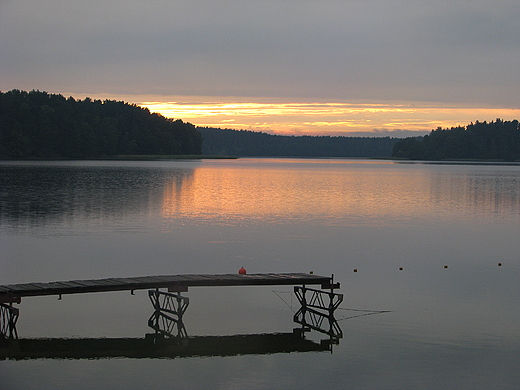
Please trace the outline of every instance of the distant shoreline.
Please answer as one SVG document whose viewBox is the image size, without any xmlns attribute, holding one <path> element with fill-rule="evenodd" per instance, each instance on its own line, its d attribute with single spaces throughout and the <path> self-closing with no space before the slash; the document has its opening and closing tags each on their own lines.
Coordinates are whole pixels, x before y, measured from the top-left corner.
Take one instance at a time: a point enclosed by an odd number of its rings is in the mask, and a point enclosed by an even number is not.
<svg viewBox="0 0 520 390">
<path fill-rule="evenodd" d="M 104 157 L 80 158 L 22 158 L 0 158 L 0 161 L 147 161 L 170 160 L 189 160 L 212 159 L 237 159 L 240 157 L 231 156 L 201 155 L 124 155 L 120 156 Z"/>
<path fill-rule="evenodd" d="M 313 159 L 328 159 L 335 160 L 339 159 L 356 160 L 371 160 L 392 161 L 399 164 L 419 164 L 442 165 L 475 165 L 520 166 L 520 161 L 487 160 L 467 159 L 426 160 L 385 157 L 327 157 L 305 156 L 242 156 L 196 155 L 124 155 L 122 156 L 83 158 L 27 158 L 23 159 L 19 158 L 0 158 L 0 162 L 5 161 L 10 161 L 14 162 L 19 161 L 158 161 L 181 160 L 197 160 L 210 159 L 219 160 L 223 159 L 232 160 L 244 158 L 263 159 L 300 159 L 304 160 Z"/>
<path fill-rule="evenodd" d="M 471 160 L 473 159 L 465 160 L 421 160 L 399 159 L 390 159 L 398 163 L 407 164 L 420 164 L 443 165 L 487 165 L 518 166 L 520 165 L 520 161 L 510 161 L 488 160 Z"/>
</svg>

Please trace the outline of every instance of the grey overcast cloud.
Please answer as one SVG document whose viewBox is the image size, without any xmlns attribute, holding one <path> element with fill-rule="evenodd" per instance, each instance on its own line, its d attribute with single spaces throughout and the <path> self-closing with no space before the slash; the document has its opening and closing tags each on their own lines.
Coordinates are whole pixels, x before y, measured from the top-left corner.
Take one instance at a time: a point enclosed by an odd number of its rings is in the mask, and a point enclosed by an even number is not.
<svg viewBox="0 0 520 390">
<path fill-rule="evenodd" d="M 376 135 L 402 131 L 427 131 L 436 126 L 465 124 L 469 121 L 518 118 L 520 111 L 520 6 L 518 1 L 390 0 L 277 0 L 151 1 L 1 0 L 0 5 L 0 90 L 35 89 L 82 98 L 87 97 L 123 100 L 147 106 L 152 110 L 203 125 L 213 125 L 285 133 L 323 133 L 372 132 Z"/>
</svg>

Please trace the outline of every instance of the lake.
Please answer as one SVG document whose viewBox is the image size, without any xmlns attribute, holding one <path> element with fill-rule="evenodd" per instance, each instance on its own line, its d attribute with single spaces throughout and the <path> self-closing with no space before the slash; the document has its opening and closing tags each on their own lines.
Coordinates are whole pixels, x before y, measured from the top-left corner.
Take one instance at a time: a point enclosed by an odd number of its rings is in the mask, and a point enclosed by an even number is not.
<svg viewBox="0 0 520 390">
<path fill-rule="evenodd" d="M 520 305 L 520 165 L 398 163 L 393 161 L 332 159 L 260 159 L 126 162 L 112 161 L 0 162 L 0 284 L 172 274 L 204 274 L 237 273 L 242 266 L 250 273 L 289 272 L 313 272 L 319 275 L 334 276 L 345 299 L 335 314 L 344 336 L 328 351 L 217 352 L 190 356 L 4 359 L 0 363 L 1 389 L 134 389 L 157 388 L 216 389 L 520 389 Z M 17 328 L 20 339 L 56 339 L 56 343 L 89 339 L 139 339 L 151 331 L 146 322 L 153 310 L 146 291 L 88 294 L 23 298 Z M 211 287 L 189 288 L 190 304 L 183 320 L 189 336 L 207 336 L 223 345 L 242 340 L 242 335 L 267 338 L 290 333 L 299 326 L 292 321 L 298 305 L 291 286 L 267 287 Z M 305 337 L 318 345 L 327 335 L 312 331 Z"/>
</svg>

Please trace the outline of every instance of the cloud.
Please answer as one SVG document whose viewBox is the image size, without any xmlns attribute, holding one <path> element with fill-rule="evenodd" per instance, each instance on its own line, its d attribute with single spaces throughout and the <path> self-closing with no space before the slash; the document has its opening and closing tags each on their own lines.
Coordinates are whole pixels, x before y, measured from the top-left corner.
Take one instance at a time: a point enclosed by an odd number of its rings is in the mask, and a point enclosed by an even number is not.
<svg viewBox="0 0 520 390">
<path fill-rule="evenodd" d="M 427 101 L 513 108 L 520 108 L 520 73 L 517 69 L 520 58 L 520 8 L 515 0 L 477 1 L 331 0 L 314 1 L 310 0 L 217 0 L 210 2 L 199 0 L 157 1 L 113 0 L 81 2 L 77 0 L 18 0 L 2 2 L 0 8 L 0 89 L 39 89 L 54 92 L 70 91 L 77 94 L 134 94 L 255 97 L 350 101 Z"/>
</svg>

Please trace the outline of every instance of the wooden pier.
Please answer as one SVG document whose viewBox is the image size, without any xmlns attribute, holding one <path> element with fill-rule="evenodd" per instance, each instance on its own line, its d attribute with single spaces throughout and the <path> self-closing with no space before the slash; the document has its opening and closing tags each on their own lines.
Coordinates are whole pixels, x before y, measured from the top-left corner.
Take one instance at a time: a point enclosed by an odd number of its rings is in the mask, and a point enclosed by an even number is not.
<svg viewBox="0 0 520 390">
<path fill-rule="evenodd" d="M 170 292 L 187 292 L 189 287 L 228 286 L 261 286 L 284 285 L 321 285 L 323 289 L 339 288 L 339 284 L 333 285 L 333 278 L 305 273 L 264 273 L 260 274 L 201 274 L 167 275 L 121 278 L 114 278 L 50 282 L 44 283 L 37 282 L 18 284 L 0 285 L 0 303 L 20 303 L 21 298 L 51 295 L 58 295 L 85 293 L 128 291 L 147 289 L 166 289 Z"/>
<path fill-rule="evenodd" d="M 16 324 L 20 310 L 12 305 L 21 303 L 22 298 L 55 295 L 59 296 L 71 294 L 125 291 L 130 291 L 147 289 L 149 297 L 154 308 L 154 312 L 148 321 L 148 325 L 154 330 L 156 339 L 167 337 L 171 338 L 186 339 L 188 336 L 183 323 L 183 316 L 189 304 L 189 298 L 179 294 L 188 291 L 189 287 L 234 286 L 260 286 L 291 285 L 295 286 L 295 293 L 302 306 L 293 319 L 305 328 L 317 330 L 335 337 L 341 337 L 341 331 L 332 315 L 343 299 L 343 294 L 337 294 L 333 291 L 340 287 L 339 283 L 334 283 L 333 276 L 322 276 L 309 273 L 263 273 L 261 274 L 201 274 L 167 275 L 136 277 L 62 281 L 54 282 L 36 282 L 17 284 L 0 285 L 0 339 L 8 340 L 17 339 Z M 329 323 L 328 331 L 321 328 L 325 319 Z M 308 284 L 321 286 L 321 290 L 307 288 Z M 328 296 L 328 304 L 324 302 Z"/>
</svg>

